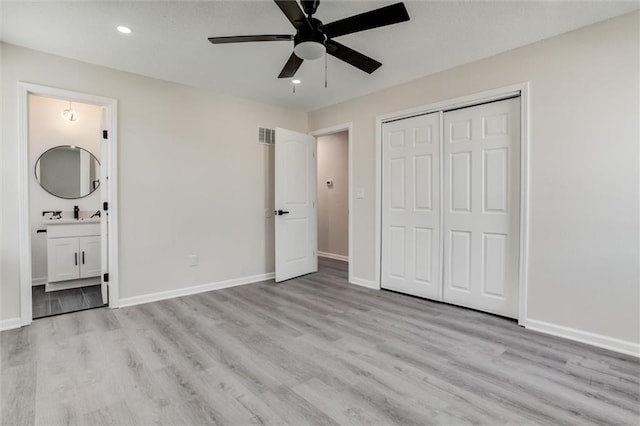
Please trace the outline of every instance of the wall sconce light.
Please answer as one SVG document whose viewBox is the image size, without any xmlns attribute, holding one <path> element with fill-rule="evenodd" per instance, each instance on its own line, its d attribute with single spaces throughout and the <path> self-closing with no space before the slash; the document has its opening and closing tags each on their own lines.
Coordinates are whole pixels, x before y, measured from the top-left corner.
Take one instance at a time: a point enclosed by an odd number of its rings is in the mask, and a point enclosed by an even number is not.
<svg viewBox="0 0 640 426">
<path fill-rule="evenodd" d="M 73 109 L 71 107 L 71 102 L 69 102 L 69 107 L 62 112 L 62 115 L 67 121 L 74 122 L 78 121 L 78 116 L 77 112 Z"/>
</svg>

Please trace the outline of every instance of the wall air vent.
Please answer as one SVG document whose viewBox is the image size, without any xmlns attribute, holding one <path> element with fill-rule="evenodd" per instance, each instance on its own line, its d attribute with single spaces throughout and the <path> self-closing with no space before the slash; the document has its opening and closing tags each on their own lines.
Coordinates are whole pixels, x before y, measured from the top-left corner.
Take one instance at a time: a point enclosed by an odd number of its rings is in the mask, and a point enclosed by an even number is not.
<svg viewBox="0 0 640 426">
<path fill-rule="evenodd" d="M 271 129 L 260 127 L 258 129 L 258 142 L 259 144 L 268 145 L 274 145 L 275 141 L 275 129 Z"/>
</svg>

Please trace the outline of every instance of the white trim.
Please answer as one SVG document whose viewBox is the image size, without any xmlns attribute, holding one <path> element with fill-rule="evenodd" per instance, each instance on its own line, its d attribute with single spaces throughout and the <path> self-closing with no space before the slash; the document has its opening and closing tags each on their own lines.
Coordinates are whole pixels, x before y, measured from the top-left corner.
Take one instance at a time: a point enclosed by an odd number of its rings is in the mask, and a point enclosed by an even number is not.
<svg viewBox="0 0 640 426">
<path fill-rule="evenodd" d="M 376 119 L 376 133 L 375 172 L 375 231 L 374 235 L 375 241 L 375 256 L 374 285 L 376 285 L 378 289 L 381 289 L 381 253 L 382 249 L 381 244 L 381 237 L 382 217 L 381 213 L 382 207 L 382 116 L 378 116 Z"/>
<path fill-rule="evenodd" d="M 404 110 L 380 115 L 375 118 L 381 122 L 393 121 L 418 115 L 422 115 L 434 112 L 443 111 L 470 106 L 502 99 L 507 97 L 519 95 L 525 86 L 528 86 L 528 82 L 524 82 L 503 87 L 476 93 L 469 95 L 416 107 Z"/>
<path fill-rule="evenodd" d="M 44 277 L 40 278 L 33 278 L 32 281 L 32 286 L 37 286 L 46 284 L 48 280 L 47 277 Z"/>
<path fill-rule="evenodd" d="M 318 251 L 317 254 L 320 258 L 321 257 L 342 261 L 347 262 L 349 261 L 349 257 L 347 256 L 336 254 L 326 252 Z"/>
<path fill-rule="evenodd" d="M 120 299 L 120 307 L 130 306 L 153 302 L 168 299 L 190 295 L 216 290 L 243 285 L 275 279 L 275 274 L 274 272 L 257 275 L 204 284 L 183 288 L 147 294 L 143 295 Z"/>
<path fill-rule="evenodd" d="M 29 325 L 32 321 L 32 277 L 31 268 L 32 264 L 31 251 L 29 211 L 29 155 L 28 122 L 29 115 L 28 104 L 28 96 L 32 94 L 101 106 L 105 109 L 106 117 L 105 130 L 109 130 L 109 159 L 108 163 L 110 184 L 108 198 L 109 202 L 110 228 L 108 236 L 109 242 L 110 276 L 110 308 L 119 306 L 118 240 L 117 169 L 117 100 L 89 94 L 24 82 L 18 82 L 18 119 L 20 155 L 20 181 L 18 187 L 19 194 L 20 280 L 20 325 Z"/>
<path fill-rule="evenodd" d="M 310 135 L 315 137 L 328 135 L 346 131 L 348 132 L 348 215 L 348 256 L 346 260 L 353 259 L 353 249 L 354 245 L 353 232 L 353 205 L 352 201 L 353 191 L 353 136 L 353 126 L 352 122 L 348 122 L 309 132 Z M 348 269 L 348 279 L 350 283 L 353 279 L 353 271 L 352 264 L 349 262 Z M 319 251 L 317 255 L 321 255 Z"/>
<path fill-rule="evenodd" d="M 440 242 L 439 240 L 441 250 L 439 254 L 440 260 L 439 265 L 439 277 L 441 284 L 438 296 L 438 301 L 442 302 L 444 299 L 444 277 L 445 263 L 444 249 L 445 245 L 444 224 L 444 187 L 445 183 L 444 172 L 444 140 L 445 136 L 444 119 L 444 112 L 439 110 L 439 139 L 440 143 L 439 150 L 439 168 L 440 172 L 439 185 L 439 200 L 440 212 L 439 216 Z"/>
<path fill-rule="evenodd" d="M 529 235 L 529 182 L 530 172 L 529 159 L 529 122 L 530 118 L 529 111 L 529 82 L 523 82 L 507 86 L 413 108 L 382 115 L 376 116 L 376 182 L 375 259 L 375 283 L 379 288 L 381 284 L 381 220 L 382 162 L 382 124 L 386 122 L 434 112 L 475 105 L 501 99 L 512 96 L 520 95 L 521 99 L 521 193 L 520 230 L 520 248 L 518 318 L 519 325 L 526 326 L 527 318 L 528 257 Z"/>
<path fill-rule="evenodd" d="M 533 319 L 528 318 L 526 328 L 532 330 L 572 340 L 621 353 L 637 357 L 640 357 L 640 343 L 636 343 L 585 331 Z"/>
<path fill-rule="evenodd" d="M 518 322 L 520 326 L 526 327 L 527 316 L 528 284 L 529 248 L 529 235 L 530 225 L 529 221 L 530 191 L 530 135 L 529 131 L 530 115 L 530 86 L 529 81 L 521 84 L 520 91 L 521 127 L 521 159 L 520 182 L 520 222 L 519 285 L 519 299 Z"/>
<path fill-rule="evenodd" d="M 352 284 L 371 289 L 376 290 L 380 290 L 380 287 L 373 281 L 355 277 L 353 277 L 349 279 L 349 283 Z"/>
<path fill-rule="evenodd" d="M 0 331 L 4 331 L 14 329 L 21 327 L 21 319 L 20 317 L 17 317 L 8 319 L 2 320 L 0 320 Z"/>
<path fill-rule="evenodd" d="M 20 158 L 19 166 L 20 170 L 20 181 L 18 185 L 19 195 L 19 221 L 20 255 L 19 259 L 20 281 L 20 319 L 21 325 L 29 325 L 32 321 L 32 274 L 31 251 L 30 224 L 29 169 L 28 119 L 28 100 L 29 90 L 27 86 L 18 82 L 18 103 Z"/>
</svg>

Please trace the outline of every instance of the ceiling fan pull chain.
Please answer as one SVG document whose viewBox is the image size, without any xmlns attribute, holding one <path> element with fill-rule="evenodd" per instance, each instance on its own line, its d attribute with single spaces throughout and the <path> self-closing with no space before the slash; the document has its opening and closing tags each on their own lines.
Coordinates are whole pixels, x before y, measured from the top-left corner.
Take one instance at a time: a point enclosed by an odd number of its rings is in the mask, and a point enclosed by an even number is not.
<svg viewBox="0 0 640 426">
<path fill-rule="evenodd" d="M 327 82 L 327 55 L 325 51 L 325 90 L 328 87 Z"/>
</svg>

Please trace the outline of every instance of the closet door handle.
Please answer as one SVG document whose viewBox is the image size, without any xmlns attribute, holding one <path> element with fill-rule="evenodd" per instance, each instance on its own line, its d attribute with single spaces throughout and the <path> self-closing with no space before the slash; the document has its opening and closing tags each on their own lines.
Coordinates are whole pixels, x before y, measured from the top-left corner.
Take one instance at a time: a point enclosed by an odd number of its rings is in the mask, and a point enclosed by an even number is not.
<svg viewBox="0 0 640 426">
<path fill-rule="evenodd" d="M 75 264 L 77 267 L 78 263 L 78 253 L 76 252 L 74 254 Z"/>
<path fill-rule="evenodd" d="M 82 263 L 84 266 L 85 262 L 85 253 L 83 250 L 82 255 Z"/>
</svg>

